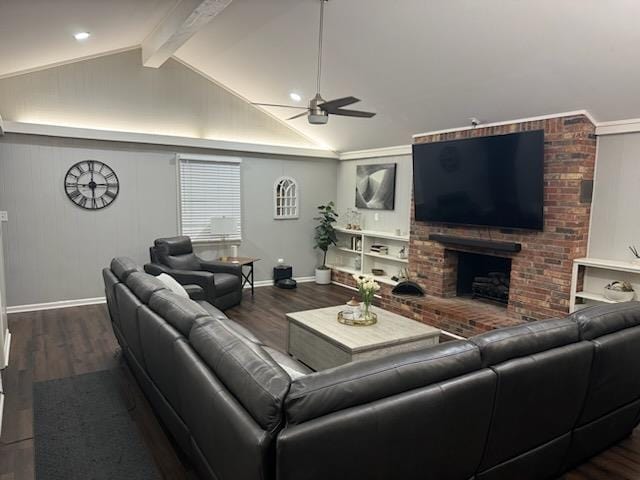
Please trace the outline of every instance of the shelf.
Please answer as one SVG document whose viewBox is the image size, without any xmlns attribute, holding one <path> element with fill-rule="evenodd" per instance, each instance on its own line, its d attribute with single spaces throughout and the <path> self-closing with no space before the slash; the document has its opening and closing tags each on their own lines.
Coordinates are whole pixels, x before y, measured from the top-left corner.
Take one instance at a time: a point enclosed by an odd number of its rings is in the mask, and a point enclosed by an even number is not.
<svg viewBox="0 0 640 480">
<path fill-rule="evenodd" d="M 358 255 L 362 253 L 363 252 L 355 250 L 345 247 L 336 247 L 336 249 L 341 251 L 349 253 L 358 254 Z"/>
<path fill-rule="evenodd" d="M 393 240 L 405 242 L 409 242 L 409 236 L 398 236 L 391 232 L 385 232 L 369 230 L 350 230 L 343 227 L 333 227 L 338 232 L 345 233 L 357 236 L 362 236 L 374 238 Z"/>
<path fill-rule="evenodd" d="M 576 292 L 576 297 L 588 300 L 596 301 L 598 302 L 614 304 L 620 302 L 613 301 L 608 299 L 601 294 L 590 292 L 581 291 L 583 292 Z"/>
<path fill-rule="evenodd" d="M 378 258 L 379 259 L 391 261 L 408 264 L 409 263 L 408 259 L 403 259 L 390 255 L 386 255 L 373 252 L 365 252 L 364 255 L 370 257 Z"/>
<path fill-rule="evenodd" d="M 640 265 L 632 262 L 600 259 L 596 258 L 580 258 L 574 260 L 574 263 L 581 266 L 598 268 L 640 274 Z"/>
<path fill-rule="evenodd" d="M 387 275 L 379 276 L 375 276 L 369 272 L 370 273 L 364 273 L 361 271 L 350 267 L 330 265 L 326 265 L 330 268 L 334 270 L 352 275 L 369 275 L 373 277 L 377 282 L 390 285 L 395 286 L 399 283 L 391 279 L 391 276 Z"/>
<path fill-rule="evenodd" d="M 392 280 L 390 276 L 373 276 L 374 280 L 380 283 L 382 283 L 387 284 L 392 286 L 396 286 L 399 282 Z"/>
<path fill-rule="evenodd" d="M 363 231 L 351 230 L 347 229 L 343 227 L 334 227 L 334 230 L 338 232 L 343 233 L 349 234 L 355 236 L 362 236 Z"/>
<path fill-rule="evenodd" d="M 360 275 L 363 273 L 359 270 L 356 270 L 355 268 L 343 266 L 327 265 L 327 267 L 344 273 L 351 274 L 351 275 L 356 274 Z"/>
</svg>

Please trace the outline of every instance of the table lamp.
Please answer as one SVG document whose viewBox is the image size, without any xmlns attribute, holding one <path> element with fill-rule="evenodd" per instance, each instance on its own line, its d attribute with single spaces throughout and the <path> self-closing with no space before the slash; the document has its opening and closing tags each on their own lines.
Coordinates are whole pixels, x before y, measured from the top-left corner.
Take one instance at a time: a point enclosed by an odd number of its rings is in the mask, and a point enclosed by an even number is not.
<svg viewBox="0 0 640 480">
<path fill-rule="evenodd" d="M 237 218 L 231 217 L 221 216 L 223 217 L 211 217 L 210 222 L 210 229 L 212 235 L 221 235 L 223 241 L 225 243 L 227 235 L 232 235 L 237 233 Z M 232 245 L 232 256 L 237 258 L 238 254 L 238 245 Z"/>
</svg>

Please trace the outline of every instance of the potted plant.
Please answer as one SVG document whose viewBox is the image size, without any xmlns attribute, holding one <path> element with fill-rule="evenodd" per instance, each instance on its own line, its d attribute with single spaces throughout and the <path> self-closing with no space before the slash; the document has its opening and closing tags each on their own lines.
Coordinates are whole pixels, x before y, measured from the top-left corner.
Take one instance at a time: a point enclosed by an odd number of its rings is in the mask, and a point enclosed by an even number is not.
<svg viewBox="0 0 640 480">
<path fill-rule="evenodd" d="M 323 253 L 322 265 L 315 270 L 315 278 L 317 284 L 331 284 L 331 270 L 326 266 L 327 252 L 330 246 L 337 244 L 337 239 L 333 224 L 337 221 L 338 215 L 334 208 L 335 206 L 333 202 L 329 203 L 318 207 L 319 216 L 314 218 L 320 223 L 315 227 L 315 242 L 314 249 L 320 249 Z"/>
</svg>

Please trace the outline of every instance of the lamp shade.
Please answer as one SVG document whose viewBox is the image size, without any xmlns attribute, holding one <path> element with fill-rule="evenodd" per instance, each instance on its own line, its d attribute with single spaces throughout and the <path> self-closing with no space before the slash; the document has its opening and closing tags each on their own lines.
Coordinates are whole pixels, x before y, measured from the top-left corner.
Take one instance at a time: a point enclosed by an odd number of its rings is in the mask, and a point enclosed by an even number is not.
<svg viewBox="0 0 640 480">
<path fill-rule="evenodd" d="M 233 217 L 226 217 L 211 217 L 210 224 L 211 234 L 216 235 L 231 235 L 237 233 L 237 219 Z"/>
</svg>

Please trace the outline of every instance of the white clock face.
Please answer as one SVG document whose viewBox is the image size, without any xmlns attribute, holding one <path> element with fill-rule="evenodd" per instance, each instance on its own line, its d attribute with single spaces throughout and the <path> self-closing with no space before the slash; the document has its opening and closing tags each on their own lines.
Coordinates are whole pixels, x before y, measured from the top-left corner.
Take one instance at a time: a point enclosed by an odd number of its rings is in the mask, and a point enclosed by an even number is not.
<svg viewBox="0 0 640 480">
<path fill-rule="evenodd" d="M 91 210 L 96 210 L 104 208 L 111 204 L 116 198 L 119 192 L 119 181 L 114 171 L 108 166 L 101 162 L 93 160 L 86 160 L 77 163 L 70 168 L 65 177 L 65 191 L 69 199 L 74 203 L 80 207 Z"/>
</svg>

